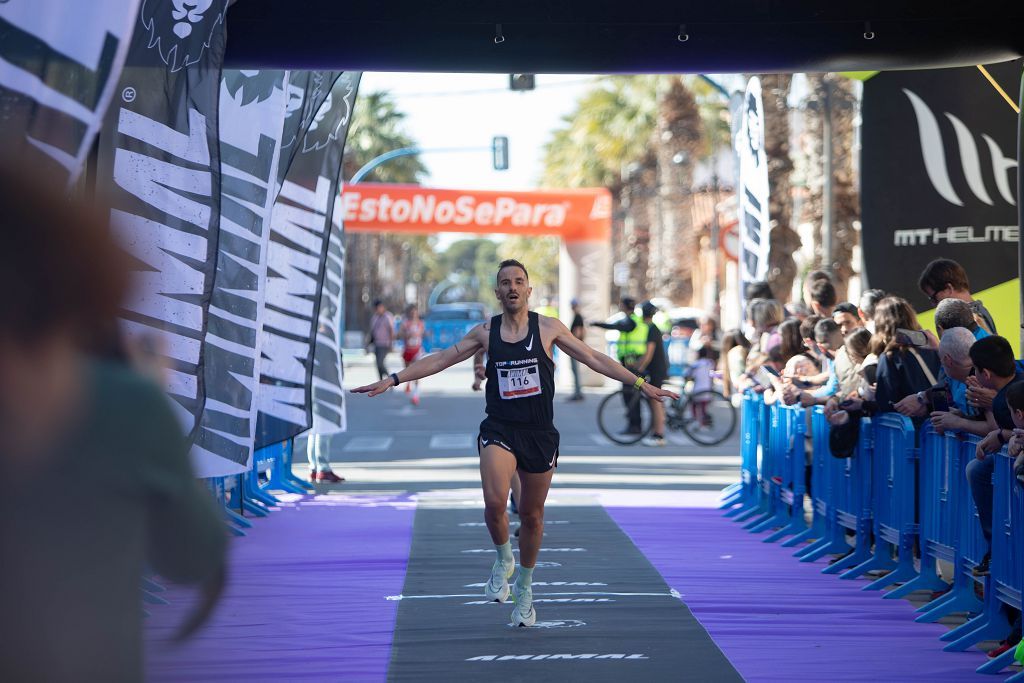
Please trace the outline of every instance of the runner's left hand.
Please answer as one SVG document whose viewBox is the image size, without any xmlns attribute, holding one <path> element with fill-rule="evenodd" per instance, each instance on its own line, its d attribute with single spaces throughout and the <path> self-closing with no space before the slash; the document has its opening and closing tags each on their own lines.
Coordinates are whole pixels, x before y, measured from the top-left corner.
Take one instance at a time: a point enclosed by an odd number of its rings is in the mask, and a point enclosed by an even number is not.
<svg viewBox="0 0 1024 683">
<path fill-rule="evenodd" d="M 386 392 L 395 385 L 390 376 L 375 383 L 359 387 L 351 390 L 354 393 L 367 393 L 370 398 Z"/>
<path fill-rule="evenodd" d="M 642 391 L 647 397 L 656 399 L 664 403 L 664 398 L 670 398 L 674 400 L 679 400 L 679 395 L 673 392 L 663 389 L 661 389 L 649 383 L 644 383 L 642 386 Z"/>
</svg>

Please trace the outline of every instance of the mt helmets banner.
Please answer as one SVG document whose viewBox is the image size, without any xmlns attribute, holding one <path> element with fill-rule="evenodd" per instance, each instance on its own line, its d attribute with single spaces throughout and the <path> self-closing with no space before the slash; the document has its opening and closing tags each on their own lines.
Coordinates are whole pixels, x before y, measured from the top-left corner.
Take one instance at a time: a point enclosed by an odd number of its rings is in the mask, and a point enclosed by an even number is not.
<svg viewBox="0 0 1024 683">
<path fill-rule="evenodd" d="M 918 289 L 917 279 L 929 261 L 942 257 L 958 261 L 969 275 L 972 292 L 976 294 L 1017 277 L 1016 115 L 976 67 L 952 69 L 886 72 L 873 76 L 864 84 L 862 144 L 862 240 L 868 286 L 904 295 L 920 311 L 934 307 Z M 1010 94 L 1019 91 L 1021 61 L 987 66 L 992 76 Z M 993 309 L 992 293 L 982 297 L 987 307 Z M 1009 315 L 1016 321 L 1016 306 Z"/>
<path fill-rule="evenodd" d="M 0 145 L 6 158 L 24 160 L 48 173 L 65 177 L 72 184 L 84 166 L 86 158 L 101 127 L 105 111 L 117 86 L 139 9 L 140 0 L 96 0 L 92 2 L 70 3 L 59 0 L 36 0 L 32 2 L 0 2 Z"/>
<path fill-rule="evenodd" d="M 765 279 L 768 273 L 769 253 L 769 193 L 767 161 L 764 145 L 764 117 L 760 80 L 755 77 L 750 79 L 739 110 L 739 124 L 734 139 L 734 147 L 738 158 L 739 178 L 738 188 L 739 208 L 740 255 L 739 263 L 741 304 L 745 304 L 743 298 L 747 283 Z"/>
<path fill-rule="evenodd" d="M 305 132 L 309 129 L 325 100 L 330 96 L 333 85 L 342 72 L 338 71 L 321 71 L 295 70 L 288 73 L 287 94 L 287 106 L 281 145 L 281 161 L 278 168 L 278 184 L 281 184 L 295 156 L 302 149 Z"/>
<path fill-rule="evenodd" d="M 268 258 L 268 274 L 261 340 L 261 376 L 257 399 L 259 408 L 256 443 L 259 448 L 291 438 L 312 426 L 311 390 L 314 364 L 314 350 L 333 223 L 332 216 L 337 203 L 342 156 L 360 73 L 345 72 L 337 80 L 298 145 L 294 159 L 286 175 L 273 210 Z M 333 382 L 325 366 L 321 381 Z"/>
<path fill-rule="evenodd" d="M 225 40 L 224 23 L 227 1 L 144 0 L 115 99 L 107 114 L 100 140 L 98 182 L 112 203 L 112 222 L 117 235 L 136 260 L 132 293 L 123 310 L 123 330 L 127 343 L 148 348 L 166 365 L 165 387 L 186 431 L 195 436 L 204 404 L 204 368 L 207 314 L 217 262 L 221 185 L 219 143 L 217 138 L 218 100 Z"/>
<path fill-rule="evenodd" d="M 276 193 L 281 135 L 285 111 L 286 72 L 277 70 L 250 71 L 224 70 L 221 79 L 219 117 L 221 172 L 220 230 L 214 287 L 208 311 L 205 356 L 206 402 L 193 446 L 193 459 L 199 477 L 225 476 L 250 470 L 257 415 L 255 395 L 259 379 L 258 368 L 259 317 L 262 311 L 267 269 L 267 252 L 270 219 Z"/>
</svg>

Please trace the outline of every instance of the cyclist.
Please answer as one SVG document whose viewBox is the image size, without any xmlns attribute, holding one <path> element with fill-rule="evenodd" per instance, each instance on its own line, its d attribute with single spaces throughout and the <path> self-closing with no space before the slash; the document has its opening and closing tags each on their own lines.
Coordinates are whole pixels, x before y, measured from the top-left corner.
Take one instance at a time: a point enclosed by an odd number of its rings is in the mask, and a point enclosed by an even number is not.
<svg viewBox="0 0 1024 683">
<path fill-rule="evenodd" d="M 623 297 L 620 302 L 620 311 L 625 314 L 624 318 L 612 323 L 591 322 L 592 326 L 620 332 L 617 344 L 617 353 L 620 363 L 633 374 L 640 376 L 639 363 L 647 351 L 648 333 L 648 323 L 635 313 L 636 301 L 630 297 Z M 632 400 L 635 390 L 631 383 L 624 382 L 622 392 L 623 401 L 628 410 L 628 424 L 622 435 L 642 434 L 640 403 Z"/>
<path fill-rule="evenodd" d="M 648 331 L 645 354 L 638 364 L 638 371 L 646 376 L 649 383 L 660 388 L 668 375 L 668 363 L 661 330 L 654 322 L 653 318 L 658 311 L 658 307 L 648 300 L 641 305 L 642 320 L 647 325 Z M 651 447 L 660 447 L 665 445 L 665 407 L 660 401 L 649 399 L 652 415 L 652 433 L 643 439 L 643 445 Z"/>
</svg>

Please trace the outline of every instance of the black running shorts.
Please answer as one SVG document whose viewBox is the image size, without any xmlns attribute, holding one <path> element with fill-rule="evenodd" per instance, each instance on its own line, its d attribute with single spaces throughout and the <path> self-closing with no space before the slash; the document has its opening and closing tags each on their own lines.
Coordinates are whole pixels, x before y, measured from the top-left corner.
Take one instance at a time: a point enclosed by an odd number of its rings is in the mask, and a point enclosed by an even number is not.
<svg viewBox="0 0 1024 683">
<path fill-rule="evenodd" d="M 518 469 L 530 473 L 544 473 L 557 466 L 560 436 L 558 431 L 552 427 L 548 428 L 523 428 L 488 417 L 481 423 L 478 441 L 478 453 L 486 446 L 495 444 L 509 451 L 515 456 Z"/>
</svg>

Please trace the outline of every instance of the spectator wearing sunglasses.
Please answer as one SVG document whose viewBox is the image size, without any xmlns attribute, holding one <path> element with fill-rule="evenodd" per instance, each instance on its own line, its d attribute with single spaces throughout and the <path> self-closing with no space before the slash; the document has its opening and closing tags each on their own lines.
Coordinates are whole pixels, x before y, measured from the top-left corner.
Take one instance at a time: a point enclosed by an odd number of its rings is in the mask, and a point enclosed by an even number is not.
<svg viewBox="0 0 1024 683">
<path fill-rule="evenodd" d="M 951 259 L 935 259 L 926 266 L 919 279 L 919 288 L 932 304 L 938 305 L 944 299 L 958 299 L 970 305 L 976 321 L 984 329 L 991 334 L 997 333 L 993 318 L 981 301 L 973 298 L 967 274 L 961 265 Z"/>
</svg>

